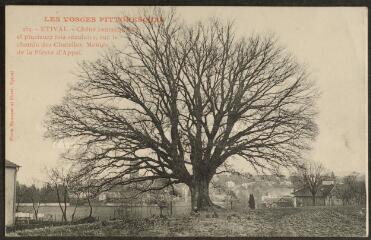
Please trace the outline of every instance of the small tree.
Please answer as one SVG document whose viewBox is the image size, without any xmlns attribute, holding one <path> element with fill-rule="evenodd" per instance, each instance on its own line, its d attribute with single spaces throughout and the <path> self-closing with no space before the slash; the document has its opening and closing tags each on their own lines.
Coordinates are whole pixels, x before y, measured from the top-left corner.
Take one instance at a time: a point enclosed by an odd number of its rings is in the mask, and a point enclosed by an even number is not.
<svg viewBox="0 0 371 240">
<path fill-rule="evenodd" d="M 366 191 L 366 185 L 364 180 L 362 181 L 357 181 L 355 187 L 355 200 L 358 205 L 365 204 L 367 198 Z"/>
<path fill-rule="evenodd" d="M 160 190 L 158 190 L 150 191 L 149 200 L 148 198 L 148 203 L 157 205 L 159 207 L 160 211 L 160 216 L 163 216 L 163 210 L 169 205 L 170 205 L 171 211 L 172 214 L 172 201 L 175 197 L 179 195 L 179 193 L 171 186 Z"/>
<path fill-rule="evenodd" d="M 40 192 L 38 188 L 33 184 L 29 189 L 30 193 L 29 195 L 31 199 L 33 209 L 34 213 L 35 219 L 38 220 L 38 213 L 42 196 L 41 197 Z"/>
<path fill-rule="evenodd" d="M 255 201 L 254 196 L 255 195 L 251 194 L 249 196 L 249 208 L 251 209 L 255 209 Z"/>
<path fill-rule="evenodd" d="M 228 189 L 226 193 L 227 193 L 227 199 L 228 199 L 230 204 L 230 208 L 233 209 L 233 202 L 237 200 L 238 200 L 236 193 L 231 189 Z"/>
<path fill-rule="evenodd" d="M 94 192 L 92 185 L 93 184 L 89 181 L 90 182 L 85 183 L 81 189 L 80 187 L 80 190 L 83 196 L 87 202 L 89 207 L 89 213 L 88 218 L 91 218 L 93 213 L 93 209 L 91 201 L 96 195 Z"/>
<path fill-rule="evenodd" d="M 75 204 L 74 207 L 73 212 L 71 216 L 71 222 L 74 222 L 76 212 L 79 202 L 81 194 L 79 191 L 71 190 L 73 191 L 71 191 L 74 197 Z"/>
<path fill-rule="evenodd" d="M 89 208 L 89 213 L 88 218 L 91 218 L 93 213 L 93 209 L 92 205 L 91 200 L 99 194 L 101 189 L 98 182 L 93 181 L 91 177 L 88 175 L 81 177 L 77 172 L 79 171 L 75 169 L 75 173 L 71 178 L 71 182 L 72 188 L 76 196 L 77 195 L 82 198 L 80 199 L 85 199 L 88 204 Z"/>
<path fill-rule="evenodd" d="M 26 185 L 20 184 L 17 180 L 16 185 L 16 202 L 17 200 L 16 207 L 16 212 L 20 211 L 19 210 L 19 205 L 22 201 L 22 204 L 27 196 L 28 187 Z"/>
<path fill-rule="evenodd" d="M 48 182 L 44 184 L 40 190 L 40 194 L 41 194 L 44 200 L 44 202 L 51 202 L 49 203 L 57 202 L 57 195 L 55 190 L 53 186 Z"/>
<path fill-rule="evenodd" d="M 308 162 L 298 168 L 298 173 L 296 174 L 300 177 L 298 179 L 301 183 L 302 187 L 307 187 L 311 193 L 312 197 L 313 206 L 317 205 L 316 204 L 316 195 L 322 183 L 322 182 L 328 175 L 325 174 L 325 169 L 321 163 L 317 162 Z"/>
<path fill-rule="evenodd" d="M 163 216 L 163 209 L 166 208 L 167 204 L 165 197 L 166 192 L 165 194 L 164 190 L 161 191 L 152 191 L 150 195 L 149 201 L 147 201 L 151 204 L 156 204 L 159 208 L 160 212 L 160 216 Z"/>
<path fill-rule="evenodd" d="M 62 213 L 62 221 L 67 222 L 67 201 L 69 201 L 69 191 L 71 187 L 72 179 L 72 173 L 62 168 L 52 168 L 48 173 L 49 175 L 49 179 L 53 185 L 55 189 L 59 206 Z"/>
<path fill-rule="evenodd" d="M 331 180 L 335 181 L 336 179 L 335 173 L 332 171 L 330 176 L 330 180 Z"/>
<path fill-rule="evenodd" d="M 364 180 L 360 180 L 358 179 L 356 174 L 350 174 L 352 175 L 345 176 L 343 179 L 343 184 L 338 185 L 335 192 L 336 196 L 340 198 L 342 200 L 343 204 L 343 205 L 356 204 L 364 204 L 366 199 L 366 187 L 365 182 Z"/>
</svg>

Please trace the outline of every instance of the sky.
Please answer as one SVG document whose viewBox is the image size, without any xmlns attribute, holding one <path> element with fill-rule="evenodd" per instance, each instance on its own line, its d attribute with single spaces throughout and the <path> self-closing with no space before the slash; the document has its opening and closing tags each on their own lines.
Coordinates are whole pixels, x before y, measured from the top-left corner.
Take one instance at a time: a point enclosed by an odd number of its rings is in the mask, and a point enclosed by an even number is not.
<svg viewBox="0 0 371 240">
<path fill-rule="evenodd" d="M 260 34 L 273 33 L 278 39 L 278 43 L 288 49 L 300 63 L 306 66 L 321 93 L 318 103 L 319 115 L 317 121 L 320 132 L 312 147 L 310 158 L 323 163 L 325 167 L 337 173 L 348 173 L 354 170 L 367 175 L 367 25 L 367 8 L 358 8 L 326 7 L 322 8 L 308 7 L 295 8 L 273 7 L 177 7 L 177 13 L 187 23 L 206 20 L 211 17 L 217 17 L 224 21 L 233 20 L 237 34 L 241 36 L 248 36 L 254 33 Z M 46 168 L 57 166 L 60 161 L 59 155 L 64 148 L 42 137 L 45 131 L 42 126 L 48 106 L 60 103 L 68 86 L 77 80 L 74 74 L 78 69 L 77 64 L 82 61 L 96 58 L 104 49 L 100 48 L 83 48 L 81 57 L 51 56 L 16 56 L 16 40 L 24 27 L 38 28 L 42 26 L 62 26 L 64 23 L 45 23 L 43 17 L 52 16 L 120 16 L 121 12 L 131 13 L 135 12 L 135 7 L 73 7 L 7 6 L 6 13 L 6 159 L 21 166 L 18 175 L 18 182 L 29 184 L 46 180 Z M 10 105 L 10 88 L 14 88 L 14 96 L 15 100 L 13 109 L 14 131 L 14 141 L 9 141 Z M 10 72 L 13 72 L 14 85 L 10 86 Z"/>
</svg>

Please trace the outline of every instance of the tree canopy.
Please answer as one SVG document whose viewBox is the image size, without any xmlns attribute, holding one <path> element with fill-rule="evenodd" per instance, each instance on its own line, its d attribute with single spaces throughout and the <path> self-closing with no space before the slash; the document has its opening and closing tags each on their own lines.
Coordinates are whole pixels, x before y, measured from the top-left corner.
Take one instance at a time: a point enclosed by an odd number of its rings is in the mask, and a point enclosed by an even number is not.
<svg viewBox="0 0 371 240">
<path fill-rule="evenodd" d="M 72 142 L 72 146 L 63 157 L 78 162 L 80 175 L 101 180 L 97 186 L 105 190 L 116 184 L 124 185 L 136 183 L 145 191 L 156 189 L 152 182 L 159 178 L 167 180 L 163 187 L 178 183 L 185 183 L 190 187 L 193 207 L 201 208 L 213 205 L 207 193 L 211 178 L 227 159 L 241 158 L 256 169 L 273 169 L 294 165 L 300 160 L 302 151 L 309 149 L 311 140 L 317 135 L 317 127 L 314 121 L 316 113 L 315 102 L 317 91 L 305 70 L 285 48 L 278 46 L 276 38 L 269 35 L 253 35 L 249 37 L 241 37 L 236 34 L 232 23 L 226 23 L 213 19 L 207 22 L 186 25 L 174 11 L 166 11 L 157 8 L 141 12 L 145 16 L 161 16 L 164 22 L 158 23 L 133 22 L 119 25 L 123 33 L 123 46 L 111 49 L 94 61 L 84 62 L 80 65 L 81 72 L 78 76 L 79 80 L 69 89 L 63 102 L 50 108 L 46 121 L 47 131 L 46 136 L 56 141 L 65 140 Z"/>
</svg>

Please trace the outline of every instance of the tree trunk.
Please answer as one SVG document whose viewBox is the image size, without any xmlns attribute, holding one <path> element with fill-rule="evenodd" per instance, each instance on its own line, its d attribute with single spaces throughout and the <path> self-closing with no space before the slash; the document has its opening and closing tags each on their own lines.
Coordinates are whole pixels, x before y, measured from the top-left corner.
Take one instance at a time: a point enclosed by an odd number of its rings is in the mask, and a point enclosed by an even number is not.
<svg viewBox="0 0 371 240">
<path fill-rule="evenodd" d="M 170 201 L 170 214 L 172 217 L 173 213 L 173 209 L 172 198 Z"/>
<path fill-rule="evenodd" d="M 316 199 L 315 195 L 312 195 L 313 206 L 316 206 Z"/>
<path fill-rule="evenodd" d="M 38 220 L 38 212 L 40 204 L 39 202 L 37 205 L 37 207 L 35 207 L 35 203 L 33 203 L 33 207 L 35 216 L 35 220 Z"/>
<path fill-rule="evenodd" d="M 76 211 L 78 204 L 78 200 L 76 200 L 75 206 L 73 212 L 71 216 L 71 222 L 74 222 L 74 219 Z"/>
<path fill-rule="evenodd" d="M 210 208 L 215 206 L 212 202 L 209 196 L 209 180 L 205 178 L 199 177 L 201 178 L 195 178 L 190 187 L 191 197 L 191 203 L 192 209 L 193 211 L 206 210 Z"/>
<path fill-rule="evenodd" d="M 56 194 L 57 192 L 58 203 L 62 213 L 62 222 L 66 222 L 67 221 L 66 212 L 66 207 L 65 205 L 65 209 L 63 209 L 61 201 L 61 198 L 58 186 L 59 185 L 55 184 Z"/>
<path fill-rule="evenodd" d="M 64 187 L 63 195 L 64 199 L 64 212 L 63 214 L 64 222 L 67 222 L 67 212 L 66 214 L 67 210 L 67 193 L 68 195 L 67 190 L 65 185 Z"/>
<path fill-rule="evenodd" d="M 87 198 L 87 199 L 89 206 L 90 211 L 89 212 L 89 218 L 93 217 L 92 216 L 92 206 L 89 198 Z"/>
</svg>

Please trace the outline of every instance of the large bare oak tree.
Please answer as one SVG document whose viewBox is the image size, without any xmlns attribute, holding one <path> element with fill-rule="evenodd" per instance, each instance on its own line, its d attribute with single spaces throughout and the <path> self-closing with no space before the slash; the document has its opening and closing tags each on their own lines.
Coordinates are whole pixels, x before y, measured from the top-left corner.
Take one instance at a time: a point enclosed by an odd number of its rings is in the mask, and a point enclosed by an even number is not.
<svg viewBox="0 0 371 240">
<path fill-rule="evenodd" d="M 144 192 L 179 183 L 185 183 L 190 187 L 193 208 L 203 209 L 214 205 L 209 198 L 209 184 L 213 176 L 226 160 L 241 158 L 255 168 L 275 169 L 281 166 L 290 166 L 298 162 L 302 151 L 308 149 L 311 140 L 315 137 L 317 130 L 314 120 L 316 91 L 306 72 L 284 48 L 278 46 L 274 37 L 256 35 L 246 38 L 237 36 L 232 24 L 214 20 L 191 25 L 181 22 L 175 11 L 156 10 L 145 10 L 142 14 L 148 16 L 161 16 L 163 21 L 159 23 L 134 22 L 120 25 L 124 36 L 124 45 L 110 50 L 95 61 L 82 63 L 78 81 L 68 92 L 62 103 L 51 107 L 46 120 L 47 131 L 46 136 L 56 141 L 67 140 L 73 145 L 64 157 L 74 160 L 79 164 L 81 177 L 88 175 L 95 179 L 100 179 L 98 188 L 107 189 L 114 185 L 138 184 Z M 167 179 L 166 184 L 159 188 L 154 183 L 156 179 Z"/>
</svg>

